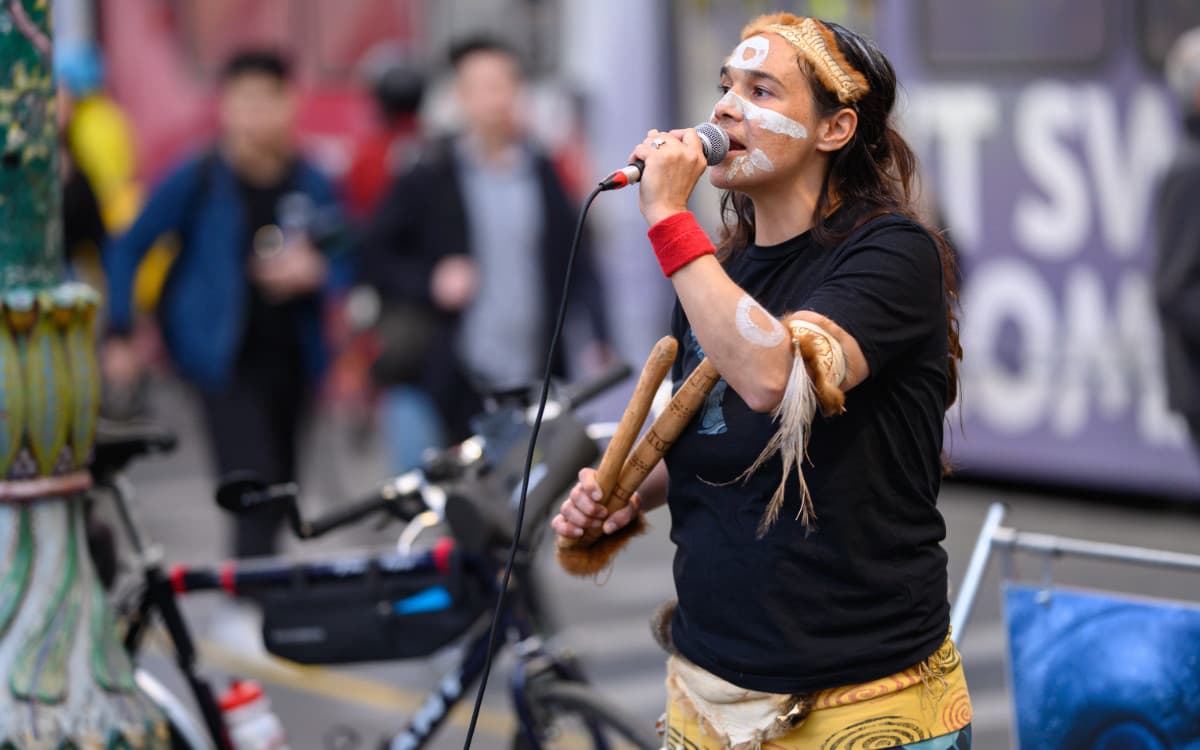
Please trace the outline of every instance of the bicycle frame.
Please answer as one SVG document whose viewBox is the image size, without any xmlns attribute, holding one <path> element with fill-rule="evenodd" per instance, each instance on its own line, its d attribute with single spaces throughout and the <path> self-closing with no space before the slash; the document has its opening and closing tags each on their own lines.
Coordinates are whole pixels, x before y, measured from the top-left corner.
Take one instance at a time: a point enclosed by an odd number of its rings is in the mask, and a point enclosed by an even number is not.
<svg viewBox="0 0 1200 750">
<path fill-rule="evenodd" d="M 489 630 L 483 627 L 480 632 L 472 638 L 461 661 L 441 678 L 422 704 L 410 717 L 407 725 L 390 739 L 388 746 L 389 750 L 421 750 L 440 727 L 453 709 L 460 702 L 470 686 L 476 683 L 482 674 L 488 650 Z M 511 626 L 516 626 L 525 638 L 528 634 L 528 624 L 521 625 L 521 618 L 515 618 L 507 607 L 502 616 L 501 624 L 506 633 Z M 522 662 L 518 661 L 517 672 L 521 671 Z"/>
<path fill-rule="evenodd" d="M 215 750 L 235 750 L 228 735 L 218 703 L 210 685 L 199 674 L 195 647 L 183 616 L 177 605 L 174 592 L 161 564 L 162 556 L 158 548 L 148 547 L 134 520 L 130 506 L 134 496 L 133 486 L 123 474 L 118 473 L 98 479 L 96 486 L 109 490 L 113 497 L 124 530 L 134 549 L 145 586 L 139 598 L 137 610 L 126 631 L 123 646 L 132 659 L 135 657 L 152 613 L 156 610 L 162 619 L 175 650 L 176 665 L 187 683 L 199 709 L 203 723 Z"/>
<path fill-rule="evenodd" d="M 517 583 L 512 592 L 517 595 L 502 609 L 499 630 L 503 635 L 502 645 L 517 648 L 518 658 L 511 677 L 510 688 L 520 730 L 534 750 L 541 747 L 537 729 L 536 686 L 541 679 L 583 681 L 582 675 L 571 661 L 549 653 L 537 633 L 537 605 L 523 583 L 529 570 L 524 565 L 514 579 Z M 463 656 L 453 668 L 443 675 L 403 728 L 387 741 L 388 750 L 419 750 L 425 746 L 467 692 L 481 677 L 486 661 L 490 632 L 481 619 L 463 649 Z M 219 570 L 177 567 L 170 572 L 170 595 L 220 589 L 228 593 L 237 593 L 239 585 L 266 586 L 291 581 L 293 569 L 290 564 L 271 566 L 262 561 L 244 570 L 237 570 L 230 565 Z M 304 563 L 308 574 L 341 579 L 352 577 L 363 567 L 361 559 Z M 429 551 L 406 558 L 396 558 L 396 570 L 416 570 L 436 564 L 437 552 Z M 469 566 L 471 574 L 490 583 L 494 590 L 497 573 L 493 564 L 474 558 Z M 605 748 L 604 740 L 597 735 L 597 747 Z"/>
<path fill-rule="evenodd" d="M 514 646 L 518 656 L 510 678 L 510 695 L 517 720 L 517 727 L 533 750 L 540 750 L 542 743 L 538 731 L 538 719 L 536 709 L 536 684 L 542 679 L 584 682 L 582 674 L 572 661 L 555 655 L 546 650 L 542 640 L 536 633 L 531 617 L 534 613 L 524 611 L 533 603 L 527 599 L 505 606 L 498 624 L 499 631 L 506 634 L 501 646 Z M 460 662 L 438 682 L 437 686 L 410 718 L 407 726 L 389 740 L 388 750 L 421 750 L 466 693 L 481 677 L 488 650 L 489 630 L 484 628 L 471 640 Z M 605 750 L 607 745 L 602 736 L 595 733 L 596 747 Z M 525 593 L 520 587 L 516 590 Z"/>
</svg>

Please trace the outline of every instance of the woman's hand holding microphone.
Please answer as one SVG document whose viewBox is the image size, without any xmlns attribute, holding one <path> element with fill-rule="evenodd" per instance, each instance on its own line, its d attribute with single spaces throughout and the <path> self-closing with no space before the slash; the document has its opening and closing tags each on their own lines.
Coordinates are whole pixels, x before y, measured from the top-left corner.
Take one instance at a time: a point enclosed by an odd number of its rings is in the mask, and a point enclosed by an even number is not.
<svg viewBox="0 0 1200 750">
<path fill-rule="evenodd" d="M 705 150 L 694 128 L 667 131 L 649 130 L 645 140 L 635 148 L 630 159 L 641 159 L 645 165 L 639 185 L 639 207 L 648 224 L 652 226 L 671 215 L 687 210 L 688 200 L 698 181 L 708 166 Z"/>
</svg>

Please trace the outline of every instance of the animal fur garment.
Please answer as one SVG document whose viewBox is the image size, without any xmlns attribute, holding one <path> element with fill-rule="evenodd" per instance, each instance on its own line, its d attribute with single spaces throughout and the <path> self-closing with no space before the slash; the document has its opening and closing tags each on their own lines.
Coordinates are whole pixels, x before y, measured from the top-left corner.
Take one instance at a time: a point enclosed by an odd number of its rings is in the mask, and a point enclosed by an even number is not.
<svg viewBox="0 0 1200 750">
<path fill-rule="evenodd" d="M 648 527 L 644 519 L 644 514 L 639 513 L 629 524 L 613 533 L 603 535 L 591 544 L 586 546 L 569 547 L 559 546 L 556 550 L 556 558 L 561 568 L 569 574 L 579 577 L 584 577 L 594 575 L 605 569 L 632 538 L 645 533 Z"/>
<path fill-rule="evenodd" d="M 667 688 L 670 700 L 677 701 L 697 716 L 708 734 L 721 739 L 722 747 L 732 750 L 759 750 L 764 742 L 784 736 L 803 722 L 813 707 L 813 700 L 810 694 L 783 695 L 747 690 L 731 684 L 691 663 L 677 652 L 672 641 L 670 624 L 677 607 L 677 601 L 673 600 L 661 606 L 650 619 L 651 633 L 656 641 L 669 655 L 667 667 Z"/>
<path fill-rule="evenodd" d="M 760 750 L 766 742 L 783 737 L 801 724 L 813 709 L 811 696 L 804 694 L 788 695 L 768 693 L 741 688 L 716 676 L 678 656 L 670 656 L 667 663 L 667 694 L 698 716 L 705 731 L 713 737 L 719 738 L 723 747 L 732 750 Z"/>
</svg>

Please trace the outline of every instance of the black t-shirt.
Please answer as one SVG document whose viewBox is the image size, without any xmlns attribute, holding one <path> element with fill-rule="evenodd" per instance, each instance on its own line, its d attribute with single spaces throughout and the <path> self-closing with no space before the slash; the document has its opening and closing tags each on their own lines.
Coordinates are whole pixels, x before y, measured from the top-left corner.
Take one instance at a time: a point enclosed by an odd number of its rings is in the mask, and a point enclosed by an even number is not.
<svg viewBox="0 0 1200 750">
<path fill-rule="evenodd" d="M 248 285 L 245 326 L 237 367 L 239 374 L 268 386 L 283 385 L 303 378 L 302 353 L 297 317 L 300 306 L 300 297 L 277 304 L 269 300 L 252 280 Z M 265 186 L 255 185 L 238 178 L 245 221 L 244 254 L 248 264 L 254 252 L 254 237 L 261 228 L 279 223 L 278 212 L 279 203 L 289 191 L 294 173 L 293 168 L 277 183 Z"/>
<path fill-rule="evenodd" d="M 666 457 L 678 606 L 672 625 L 673 639 L 683 656 L 724 679 L 745 688 L 777 693 L 797 693 L 858 683 L 896 673 L 930 656 L 946 637 L 949 620 L 944 522 L 935 505 L 941 478 L 942 427 L 947 398 L 947 325 L 940 259 L 932 238 L 914 222 L 891 214 L 868 221 L 836 249 L 821 249 L 807 233 L 776 246 L 747 248 L 724 263 L 729 276 L 776 317 L 805 308 L 827 316 L 857 340 L 868 363 L 871 375 L 847 394 L 844 415 L 814 420 L 804 471 L 818 518 L 808 537 L 797 519 L 800 489 L 793 473 L 780 518 L 763 539 L 756 539 L 756 528 L 783 470 L 778 454 L 744 482 L 733 480 L 753 462 L 776 429 L 769 414 L 754 413 L 722 379 Z M 671 327 L 681 346 L 673 377 L 679 384 L 704 356 L 678 303 Z"/>
</svg>

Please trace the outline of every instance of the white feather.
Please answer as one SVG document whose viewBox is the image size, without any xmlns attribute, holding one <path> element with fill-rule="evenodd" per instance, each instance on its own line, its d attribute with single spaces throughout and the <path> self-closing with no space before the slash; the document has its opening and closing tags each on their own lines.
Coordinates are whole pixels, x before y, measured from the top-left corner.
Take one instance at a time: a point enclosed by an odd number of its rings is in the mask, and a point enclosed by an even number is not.
<svg viewBox="0 0 1200 750">
<path fill-rule="evenodd" d="M 798 517 L 807 532 L 811 531 L 816 517 L 809 491 L 803 475 L 803 466 L 810 429 L 818 407 L 817 390 L 804 364 L 799 348 L 795 345 L 794 359 L 783 398 L 772 412 L 772 417 L 778 424 L 778 428 L 756 460 L 739 478 L 746 478 L 755 472 L 779 450 L 783 465 L 780 483 L 769 502 L 758 527 L 757 536 L 761 539 L 776 521 L 783 506 L 788 478 L 794 466 L 800 483 L 801 505 Z"/>
</svg>

